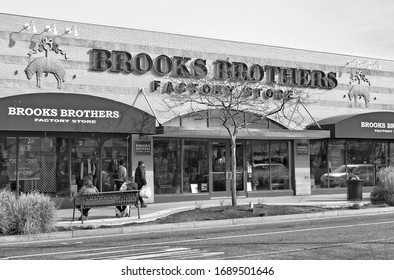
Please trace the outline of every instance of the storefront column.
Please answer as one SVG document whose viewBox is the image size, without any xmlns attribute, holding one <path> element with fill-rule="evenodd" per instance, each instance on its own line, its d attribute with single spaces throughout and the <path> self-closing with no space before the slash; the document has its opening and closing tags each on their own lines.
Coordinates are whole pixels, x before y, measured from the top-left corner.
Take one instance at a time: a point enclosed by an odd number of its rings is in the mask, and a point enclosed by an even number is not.
<svg viewBox="0 0 394 280">
<path fill-rule="evenodd" d="M 132 136 L 132 158 L 131 167 L 129 171 L 129 175 L 134 175 L 136 169 L 139 161 L 143 161 L 145 165 L 147 185 L 151 188 L 152 197 L 149 199 L 145 199 L 143 200 L 149 203 L 154 201 L 154 174 L 153 169 L 154 171 L 153 152 L 153 138 L 149 136 L 141 136 L 134 134 Z"/>
<path fill-rule="evenodd" d="M 295 177 L 295 195 L 311 195 L 311 188 L 310 171 L 309 148 L 309 140 L 294 140 L 294 155 Z"/>
</svg>

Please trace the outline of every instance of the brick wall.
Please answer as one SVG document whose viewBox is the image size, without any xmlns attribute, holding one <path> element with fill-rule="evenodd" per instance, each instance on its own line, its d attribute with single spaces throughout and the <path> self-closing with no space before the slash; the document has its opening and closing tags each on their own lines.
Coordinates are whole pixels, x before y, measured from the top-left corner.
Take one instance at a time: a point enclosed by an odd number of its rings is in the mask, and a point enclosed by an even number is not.
<svg viewBox="0 0 394 280">
<path fill-rule="evenodd" d="M 90 71 L 90 52 L 92 48 L 101 48 L 111 50 L 125 50 L 133 54 L 145 52 L 153 58 L 162 54 L 169 56 L 185 56 L 193 58 L 202 58 L 211 61 L 218 59 L 228 59 L 232 61 L 308 69 L 317 69 L 325 71 L 334 71 L 342 74 L 338 79 L 339 83 L 338 88 L 328 91 L 311 90 L 317 100 L 308 105 L 310 112 L 318 119 L 338 114 L 356 113 L 381 110 L 394 110 L 393 94 L 394 76 L 394 61 L 320 52 L 220 40 L 173 34 L 64 21 L 5 14 L 0 14 L 0 97 L 18 94 L 41 92 L 65 92 L 85 94 L 107 98 L 133 105 L 139 87 L 143 87 L 148 97 L 158 114 L 161 124 L 171 119 L 174 114 L 166 114 L 160 93 L 151 93 L 149 89 L 151 81 L 160 78 L 150 73 L 142 75 Z M 71 57 L 66 61 L 61 55 L 50 52 L 50 56 L 61 60 L 66 69 L 66 81 L 62 89 L 56 89 L 56 79 L 51 75 L 42 78 L 42 88 L 36 88 L 35 77 L 28 81 L 23 71 L 31 60 L 45 54 L 41 53 L 33 55 L 29 60 L 27 53 L 35 46 L 34 41 L 41 37 L 54 37 L 46 32 L 40 36 L 33 36 L 28 30 L 13 34 L 15 41 L 10 40 L 10 34 L 21 30 L 24 24 L 33 20 L 38 32 L 42 32 L 45 26 L 55 23 L 60 36 L 67 27 L 71 27 L 75 24 L 79 34 L 78 38 L 68 35 L 57 37 L 61 48 Z M 348 82 L 350 73 L 354 68 L 357 61 L 365 62 L 363 66 L 379 61 L 370 69 L 363 69 L 371 82 L 371 102 L 366 109 L 360 101 L 357 108 L 348 99 L 346 95 L 350 87 Z M 150 112 L 148 105 L 140 96 L 135 106 Z M 312 122 L 307 114 L 305 123 Z M 349 66 L 344 66 L 348 60 L 352 62 Z"/>
</svg>

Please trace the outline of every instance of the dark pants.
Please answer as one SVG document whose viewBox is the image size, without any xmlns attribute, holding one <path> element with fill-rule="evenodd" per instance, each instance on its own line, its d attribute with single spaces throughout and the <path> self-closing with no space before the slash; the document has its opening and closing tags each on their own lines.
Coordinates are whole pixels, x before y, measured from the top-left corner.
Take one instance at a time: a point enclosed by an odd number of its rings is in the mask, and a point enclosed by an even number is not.
<svg viewBox="0 0 394 280">
<path fill-rule="evenodd" d="M 127 207 L 128 206 L 116 206 L 116 207 L 121 213 L 124 212 Z"/>
<path fill-rule="evenodd" d="M 142 197 L 140 196 L 139 195 L 139 200 L 141 204 L 141 205 L 145 203 Z M 142 190 L 140 189 L 144 186 L 142 184 L 138 184 L 138 190 Z"/>
<path fill-rule="evenodd" d="M 119 190 L 122 185 L 124 182 L 124 181 L 119 180 L 115 180 L 115 183 L 117 187 L 117 190 Z"/>
<path fill-rule="evenodd" d="M 88 213 L 91 208 L 85 208 L 82 210 L 81 211 L 81 206 L 77 206 L 78 210 L 82 213 L 82 215 L 87 217 L 88 215 Z"/>
</svg>

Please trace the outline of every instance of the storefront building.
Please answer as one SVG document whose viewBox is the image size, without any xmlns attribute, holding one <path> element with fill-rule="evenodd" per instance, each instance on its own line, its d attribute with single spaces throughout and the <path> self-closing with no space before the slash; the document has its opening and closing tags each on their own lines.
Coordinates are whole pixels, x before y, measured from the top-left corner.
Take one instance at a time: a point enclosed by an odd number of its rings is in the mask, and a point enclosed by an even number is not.
<svg viewBox="0 0 394 280">
<path fill-rule="evenodd" d="M 254 88 L 252 93 L 258 92 L 264 102 L 287 94 L 287 90 L 277 91 L 272 84 L 288 88 L 301 88 L 310 96 L 306 102 L 296 104 L 284 115 L 274 115 L 238 134 L 236 151 L 237 159 L 237 196 L 261 197 L 269 195 L 308 195 L 316 193 L 345 191 L 346 187 L 342 169 L 356 168 L 355 172 L 370 188 L 377 183 L 377 173 L 381 167 L 389 167 L 394 160 L 394 102 L 392 98 L 394 83 L 394 61 L 380 59 L 202 38 L 197 37 L 6 14 L 0 14 L 0 155 L 1 163 L 0 186 L 20 192 L 40 191 L 57 198 L 60 206 L 65 207 L 71 194 L 79 189 L 83 177 L 89 173 L 100 191 L 114 191 L 117 168 L 122 161 L 132 176 L 138 161 L 143 160 L 146 167 L 148 184 L 154 193 L 149 202 L 155 202 L 210 199 L 230 196 L 230 138 L 225 129 L 214 119 L 197 120 L 184 106 L 175 111 L 169 110 L 164 101 L 166 95 L 181 93 L 186 86 L 197 91 L 214 90 L 203 82 L 206 75 L 211 73 L 219 80 L 229 71 L 238 78 L 247 75 L 252 80 L 270 85 L 265 90 Z M 173 81 L 183 77 L 192 78 L 195 82 L 188 84 Z M 338 170 L 328 177 L 325 173 Z M 216 114 L 211 109 L 206 114 Z"/>
<path fill-rule="evenodd" d="M 394 123 L 394 112 L 374 112 L 354 115 L 342 115 L 318 121 L 322 129 L 330 131 L 330 139 L 310 141 L 311 170 L 312 186 L 318 186 L 323 189 L 332 188 L 341 188 L 343 189 L 347 187 L 346 180 L 354 175 L 359 179 L 363 180 L 364 187 L 374 187 L 378 182 L 379 178 L 378 174 L 381 169 L 391 167 L 394 162 Z M 316 124 L 308 126 L 308 129 L 319 129 Z M 315 192 L 320 191 L 316 188 Z M 330 176 L 327 175 L 329 171 Z"/>
</svg>

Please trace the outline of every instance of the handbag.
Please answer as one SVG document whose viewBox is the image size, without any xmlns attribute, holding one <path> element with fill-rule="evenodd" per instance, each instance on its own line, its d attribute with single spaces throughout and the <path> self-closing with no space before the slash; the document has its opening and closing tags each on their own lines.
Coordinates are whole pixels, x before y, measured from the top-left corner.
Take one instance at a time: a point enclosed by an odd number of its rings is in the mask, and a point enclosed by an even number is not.
<svg viewBox="0 0 394 280">
<path fill-rule="evenodd" d="M 150 198 L 152 194 L 150 188 L 146 185 L 144 185 L 141 189 L 139 193 L 139 196 L 143 198 L 149 199 Z"/>
</svg>

